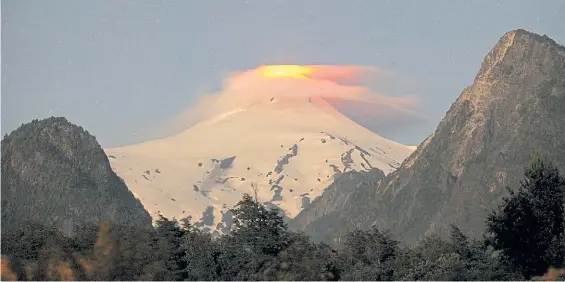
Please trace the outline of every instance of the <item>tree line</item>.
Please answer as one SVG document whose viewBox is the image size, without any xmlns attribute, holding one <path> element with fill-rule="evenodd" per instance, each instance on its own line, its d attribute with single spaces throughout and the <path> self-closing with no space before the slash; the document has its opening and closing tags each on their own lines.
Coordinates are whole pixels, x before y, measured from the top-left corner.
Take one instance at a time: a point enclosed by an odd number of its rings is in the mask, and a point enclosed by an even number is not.
<svg viewBox="0 0 565 282">
<path fill-rule="evenodd" d="M 305 234 L 289 230 L 277 210 L 267 208 L 247 194 L 234 208 L 234 223 L 231 233 L 215 238 L 208 233 L 200 231 L 189 223 L 161 217 L 153 228 L 143 229 L 114 225 L 108 222 L 77 227 L 74 237 L 66 237 L 56 230 L 36 222 L 29 222 L 18 230 L 2 234 L 2 280 L 410 280 L 486 280 L 565 279 L 565 180 L 552 164 L 537 160 L 525 170 L 525 177 L 517 189 L 509 189 L 509 194 L 487 219 L 487 229 L 482 239 L 470 239 L 454 225 L 448 239 L 433 235 L 425 237 L 414 247 L 402 246 L 390 233 L 373 227 L 367 230 L 355 230 L 348 235 L 342 247 L 336 248 L 323 243 L 313 243 Z"/>
</svg>

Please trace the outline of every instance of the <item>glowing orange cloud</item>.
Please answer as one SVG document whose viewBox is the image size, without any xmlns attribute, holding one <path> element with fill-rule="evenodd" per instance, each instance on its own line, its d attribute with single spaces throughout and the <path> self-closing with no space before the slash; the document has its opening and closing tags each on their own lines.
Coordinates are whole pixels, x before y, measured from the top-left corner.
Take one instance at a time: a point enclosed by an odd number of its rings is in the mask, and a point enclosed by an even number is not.
<svg viewBox="0 0 565 282">
<path fill-rule="evenodd" d="M 309 77 L 313 79 L 320 80 L 327 80 L 332 81 L 337 83 L 348 82 L 357 82 L 361 81 L 365 79 L 369 79 L 373 76 L 379 76 L 384 72 L 374 68 L 359 66 L 328 65 L 314 65 L 308 67 L 315 69 L 315 71 Z"/>
<path fill-rule="evenodd" d="M 282 77 L 302 79 L 306 78 L 314 72 L 314 68 L 306 66 L 292 65 L 269 65 L 263 66 L 258 68 L 259 73 L 263 76 L 269 78 L 278 78 Z"/>
<path fill-rule="evenodd" d="M 334 105 L 356 113 L 364 118 L 386 118 L 390 119 L 409 116 L 413 116 L 419 103 L 415 96 L 395 97 L 378 93 L 365 86 L 362 82 L 388 80 L 392 73 L 380 69 L 362 66 L 330 65 L 263 65 L 256 68 L 241 72 L 232 73 L 225 81 L 221 91 L 201 97 L 200 103 L 191 109 L 183 113 L 171 123 L 172 132 L 178 132 L 189 127 L 199 121 L 230 111 L 269 101 L 273 98 L 290 101 L 305 101 L 316 98 L 324 100 Z"/>
</svg>

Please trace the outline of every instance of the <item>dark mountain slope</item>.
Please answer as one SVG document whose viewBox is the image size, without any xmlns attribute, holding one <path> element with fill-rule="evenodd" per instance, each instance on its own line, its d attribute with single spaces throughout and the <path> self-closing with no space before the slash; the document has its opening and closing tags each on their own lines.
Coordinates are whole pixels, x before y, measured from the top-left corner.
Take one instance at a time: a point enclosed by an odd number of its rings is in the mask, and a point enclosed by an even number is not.
<svg viewBox="0 0 565 282">
<path fill-rule="evenodd" d="M 2 164 L 1 170 L 2 174 L 1 192 L 2 200 L 2 231 L 18 227 L 23 221 L 36 221 L 55 226 L 67 234 L 71 234 L 74 226 L 86 222 L 97 222 L 101 220 L 110 220 L 119 224 L 151 227 L 151 218 L 140 203 L 131 193 L 123 182 L 112 170 L 104 152 L 94 137 L 80 127 L 70 123 L 64 118 L 49 118 L 41 121 L 35 120 L 18 128 L 3 139 L 1 144 Z"/>
<path fill-rule="evenodd" d="M 547 37 L 538 35 L 522 30 L 515 30 L 505 34 L 485 58 L 472 86 L 465 89 L 449 110 L 434 133 L 426 139 L 410 157 L 405 160 L 399 169 L 386 177 L 376 188 L 369 190 L 354 190 L 352 197 L 359 201 L 347 204 L 367 208 L 363 211 L 344 209 L 338 230 L 319 230 L 311 235 L 327 239 L 336 238 L 355 227 L 367 227 L 373 224 L 390 230 L 406 243 L 413 243 L 423 235 L 432 232 L 445 234 L 450 224 L 455 224 L 472 236 L 479 236 L 483 232 L 486 215 L 495 207 L 505 193 L 505 186 L 516 187 L 523 176 L 523 169 L 531 160 L 532 156 L 538 155 L 554 162 L 559 169 L 565 169 L 565 48 Z"/>
<path fill-rule="evenodd" d="M 328 233 L 334 233 L 338 231 L 342 221 L 348 220 L 343 216 L 351 213 L 358 214 L 362 214 L 366 207 L 355 205 L 359 202 L 364 200 L 355 197 L 363 195 L 359 191 L 372 191 L 378 182 L 384 178 L 384 173 L 378 169 L 374 168 L 368 171 L 349 171 L 342 174 L 325 190 L 321 196 L 317 198 L 305 209 L 296 217 L 290 221 L 289 227 L 294 229 L 303 230 L 309 234 L 317 234 L 321 232 Z M 317 241 L 325 239 L 316 235 L 313 239 Z"/>
</svg>

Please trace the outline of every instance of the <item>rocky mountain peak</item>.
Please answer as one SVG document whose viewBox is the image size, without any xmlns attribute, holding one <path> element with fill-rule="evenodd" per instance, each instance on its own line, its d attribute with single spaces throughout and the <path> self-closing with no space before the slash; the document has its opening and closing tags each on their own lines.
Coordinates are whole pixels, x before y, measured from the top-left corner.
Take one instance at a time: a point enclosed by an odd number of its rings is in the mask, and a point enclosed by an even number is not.
<svg viewBox="0 0 565 282">
<path fill-rule="evenodd" d="M 475 105 L 480 104 L 485 98 L 489 100 L 494 97 L 487 97 L 483 94 L 491 92 L 490 89 L 494 84 L 510 84 L 518 82 L 527 83 L 536 83 L 535 79 L 540 78 L 540 75 L 535 76 L 531 75 L 538 73 L 549 74 L 561 66 L 560 64 L 565 56 L 565 48 L 546 36 L 542 36 L 520 29 L 505 33 L 501 38 L 485 57 L 482 63 L 479 71 L 475 78 L 473 86 L 465 89 L 460 97 L 469 100 Z M 468 95 L 471 93 L 475 95 Z"/>
<path fill-rule="evenodd" d="M 151 218 L 137 199 L 133 196 L 124 183 L 112 170 L 108 159 L 95 138 L 81 127 L 73 124 L 61 117 L 53 117 L 42 120 L 35 120 L 20 127 L 4 137 L 2 141 L 2 216 L 3 230 L 17 228 L 25 221 L 29 220 L 55 226 L 66 234 L 72 234 L 74 226 L 87 222 L 96 224 L 101 220 L 111 220 L 119 224 L 151 227 Z"/>
<path fill-rule="evenodd" d="M 463 90 L 460 96 L 451 107 L 436 129 L 399 168 L 384 179 L 373 192 L 354 197 L 363 200 L 351 204 L 371 207 L 372 212 L 359 215 L 353 213 L 342 215 L 342 222 L 346 225 L 367 226 L 373 224 L 392 231 L 407 242 L 414 242 L 423 235 L 429 233 L 443 233 L 452 222 L 470 234 L 478 237 L 482 232 L 485 217 L 505 193 L 504 186 L 517 186 L 523 174 L 523 169 L 531 160 L 533 155 L 541 155 L 565 169 L 565 134 L 563 130 L 565 97 L 565 48 L 548 38 L 522 30 L 515 30 L 505 34 L 486 56 L 473 84 Z M 339 233 L 348 228 L 340 225 Z"/>
<path fill-rule="evenodd" d="M 478 156 L 481 151 L 489 146 L 498 131 L 513 128 L 522 123 L 510 123 L 504 126 L 501 121 L 507 117 L 517 121 L 528 117 L 528 113 L 544 115 L 544 110 L 553 107 L 547 100 L 557 99 L 556 95 L 563 95 L 563 75 L 563 69 L 565 65 L 565 48 L 557 44 L 546 36 L 542 36 L 523 30 L 515 30 L 505 34 L 486 56 L 472 86 L 466 88 L 443 119 L 438 128 L 450 131 L 445 142 L 462 144 L 453 152 L 457 159 L 467 159 Z M 452 160 L 451 169 L 458 170 L 459 161 Z"/>
<path fill-rule="evenodd" d="M 498 78 L 502 74 L 509 74 L 514 71 L 519 72 L 524 72 L 527 68 L 512 70 L 509 66 L 514 65 L 519 59 L 525 67 L 527 63 L 538 62 L 539 65 L 547 60 L 555 59 L 554 56 L 565 57 L 565 48 L 546 36 L 541 36 L 521 29 L 508 32 L 502 36 L 498 42 L 485 57 L 480 70 L 475 79 L 475 83 L 480 82 L 488 83 Z"/>
</svg>

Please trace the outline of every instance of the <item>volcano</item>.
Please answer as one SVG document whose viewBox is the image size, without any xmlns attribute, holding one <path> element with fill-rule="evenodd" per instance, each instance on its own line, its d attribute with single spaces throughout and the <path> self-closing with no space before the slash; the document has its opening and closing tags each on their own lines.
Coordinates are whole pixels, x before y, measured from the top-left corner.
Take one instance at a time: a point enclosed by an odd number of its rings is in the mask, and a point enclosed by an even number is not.
<svg viewBox="0 0 565 282">
<path fill-rule="evenodd" d="M 279 207 L 289 219 L 294 217 L 317 197 L 342 173 L 350 171 L 379 171 L 386 175 L 395 170 L 415 149 L 384 138 L 361 126 L 336 110 L 324 97 L 303 95 L 277 95 L 278 92 L 272 95 L 257 95 L 239 106 L 204 119 L 175 135 L 165 138 L 129 146 L 105 149 L 112 167 L 155 219 L 160 214 L 168 218 L 187 219 L 203 229 L 222 233 L 230 228 L 232 217 L 230 210 L 242 197 L 244 193 L 256 196 L 258 200 L 266 205 Z"/>
</svg>

